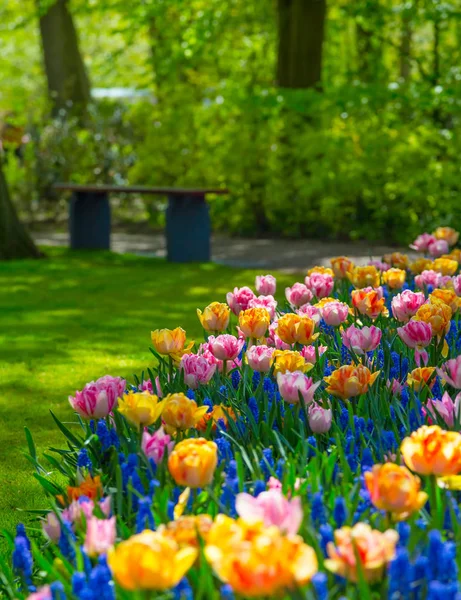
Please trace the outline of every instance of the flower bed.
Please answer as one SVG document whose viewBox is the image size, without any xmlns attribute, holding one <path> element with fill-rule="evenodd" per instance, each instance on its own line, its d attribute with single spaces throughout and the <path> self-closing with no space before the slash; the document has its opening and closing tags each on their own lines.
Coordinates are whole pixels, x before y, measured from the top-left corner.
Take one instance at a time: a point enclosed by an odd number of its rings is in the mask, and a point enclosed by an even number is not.
<svg viewBox="0 0 461 600">
<path fill-rule="evenodd" d="M 458 322 L 461 299 L 460 250 L 456 248 L 458 233 L 441 227 L 432 234 L 422 234 L 411 246 L 423 256 L 411 262 L 407 256 L 395 253 L 365 267 L 356 267 L 344 256 L 332 260 L 332 268 L 311 268 L 303 282 L 286 289 L 284 302 L 275 301 L 276 281 L 271 275 L 256 277 L 256 294 L 247 287 L 228 292 L 226 303 L 214 302 L 197 313 L 204 330 L 204 342 L 187 342 L 183 329 L 152 331 L 153 366 L 129 383 L 119 377 L 103 376 L 68 399 L 77 416 L 72 426 L 53 417 L 67 443 L 62 449 L 51 448 L 40 461 L 29 430 L 26 434 L 35 475 L 50 499 L 50 510 L 39 516 L 40 528 L 19 526 L 12 544 L 12 564 L 0 557 L 0 587 L 8 597 L 38 600 L 74 598 L 85 600 L 137 597 L 222 599 L 260 597 L 323 599 L 331 598 L 460 599 L 457 565 L 460 559 L 461 433 L 461 333 Z"/>
</svg>

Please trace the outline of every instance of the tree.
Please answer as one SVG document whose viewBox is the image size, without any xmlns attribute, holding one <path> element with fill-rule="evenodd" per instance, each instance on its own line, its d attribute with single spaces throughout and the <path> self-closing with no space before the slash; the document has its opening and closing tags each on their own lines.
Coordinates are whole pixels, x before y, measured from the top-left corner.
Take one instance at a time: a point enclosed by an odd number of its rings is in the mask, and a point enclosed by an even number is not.
<svg viewBox="0 0 461 600">
<path fill-rule="evenodd" d="M 321 81 L 323 45 L 324 38 L 326 7 L 326 0 L 278 0 L 278 49 L 277 80 L 280 87 L 300 89 L 318 86 Z"/>
<path fill-rule="evenodd" d="M 53 108 L 55 115 L 62 109 L 79 115 L 83 114 L 90 99 L 90 84 L 82 57 L 80 53 L 77 34 L 68 5 L 68 0 L 57 0 L 50 5 L 49 0 L 37 0 L 39 11 L 39 21 L 44 63 L 50 97 L 53 103 Z"/>
<path fill-rule="evenodd" d="M 6 179 L 0 162 L 0 259 L 36 258 L 40 257 L 40 253 L 29 234 L 20 221 L 10 198 Z"/>
</svg>

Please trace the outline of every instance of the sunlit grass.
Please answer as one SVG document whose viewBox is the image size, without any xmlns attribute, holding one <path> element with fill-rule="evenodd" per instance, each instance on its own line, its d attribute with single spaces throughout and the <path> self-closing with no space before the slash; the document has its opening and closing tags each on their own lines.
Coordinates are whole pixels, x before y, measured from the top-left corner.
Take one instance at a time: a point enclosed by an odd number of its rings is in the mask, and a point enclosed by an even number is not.
<svg viewBox="0 0 461 600">
<path fill-rule="evenodd" d="M 18 521 L 28 518 L 17 509 L 39 508 L 45 504 L 39 487 L 32 475 L 32 468 L 24 456 L 25 448 L 24 425 L 32 431 L 40 452 L 50 445 L 61 445 L 62 441 L 49 414 L 50 409 L 63 419 L 71 417 L 67 397 L 86 383 L 105 374 L 120 375 L 129 378 L 153 363 L 149 349 L 151 330 L 160 327 L 184 326 L 190 338 L 202 335 L 195 308 L 202 308 L 212 300 L 225 300 L 225 293 L 235 286 L 253 285 L 256 271 L 233 269 L 212 264 L 200 265 L 172 265 L 162 260 L 107 253 L 90 253 L 53 249 L 44 260 L 0 263 L 0 528 L 11 530 Z M 280 292 L 294 277 L 279 275 Z"/>
</svg>

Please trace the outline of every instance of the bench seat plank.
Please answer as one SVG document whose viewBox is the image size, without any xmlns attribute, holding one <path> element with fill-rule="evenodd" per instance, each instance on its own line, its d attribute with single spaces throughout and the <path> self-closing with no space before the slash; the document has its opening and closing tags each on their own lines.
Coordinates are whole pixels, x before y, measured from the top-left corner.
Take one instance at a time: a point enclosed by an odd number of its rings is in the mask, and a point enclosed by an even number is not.
<svg viewBox="0 0 461 600">
<path fill-rule="evenodd" d="M 131 193 L 176 196 L 197 196 L 202 197 L 207 194 L 227 194 L 230 192 L 226 189 L 216 189 L 210 188 L 196 189 L 160 187 L 132 186 L 96 185 L 88 184 L 88 185 L 65 183 L 57 183 L 52 187 L 57 190 L 77 192 L 98 193 L 106 194 L 111 193 Z"/>
</svg>

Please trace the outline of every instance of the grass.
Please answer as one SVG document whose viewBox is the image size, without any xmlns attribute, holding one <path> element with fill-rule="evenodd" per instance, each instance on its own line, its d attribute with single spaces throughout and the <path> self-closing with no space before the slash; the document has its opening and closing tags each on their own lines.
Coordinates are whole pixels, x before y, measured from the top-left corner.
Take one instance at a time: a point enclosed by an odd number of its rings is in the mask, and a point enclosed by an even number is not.
<svg viewBox="0 0 461 600">
<path fill-rule="evenodd" d="M 32 468 L 24 456 L 26 449 L 24 425 L 32 431 L 39 453 L 51 445 L 62 445 L 62 440 L 49 414 L 50 409 L 64 420 L 72 415 L 66 398 L 88 382 L 105 374 L 118 375 L 130 378 L 152 364 L 152 356 L 149 351 L 150 331 L 154 328 L 183 326 L 190 338 L 203 335 L 195 311 L 214 300 L 224 301 L 226 292 L 236 286 L 253 285 L 256 271 L 234 269 L 213 264 L 172 265 L 162 260 L 103 252 L 74 252 L 62 249 L 48 249 L 46 260 L 0 262 L 0 529 L 12 530 L 18 521 L 28 520 L 22 510 L 42 508 L 46 504 L 39 485 L 32 476 Z M 279 275 L 279 290 L 294 278 Z"/>
</svg>

